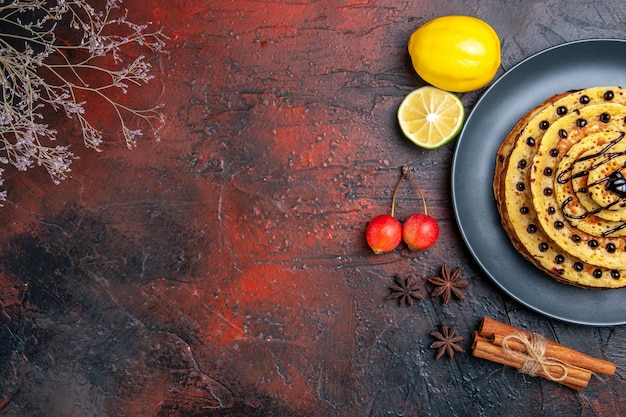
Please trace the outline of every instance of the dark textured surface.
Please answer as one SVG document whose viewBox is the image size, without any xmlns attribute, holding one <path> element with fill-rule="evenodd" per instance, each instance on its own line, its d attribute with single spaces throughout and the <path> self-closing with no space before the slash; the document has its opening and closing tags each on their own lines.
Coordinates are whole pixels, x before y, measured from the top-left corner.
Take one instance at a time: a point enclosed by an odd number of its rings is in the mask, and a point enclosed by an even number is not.
<svg viewBox="0 0 626 417">
<path fill-rule="evenodd" d="M 451 207 L 450 174 L 454 143 L 433 151 L 420 150 L 401 136 L 395 120 L 397 106 L 407 93 L 422 84 L 411 69 L 405 45 L 411 32 L 429 18 L 447 14 L 470 14 L 488 21 L 502 37 L 502 73 L 524 58 L 547 47 L 576 39 L 626 37 L 626 7 L 622 2 L 542 1 L 274 1 L 126 0 L 131 17 L 153 21 L 169 35 L 168 54 L 152 58 L 158 78 L 136 98 L 165 103 L 166 125 L 160 142 L 145 142 L 129 152 L 114 132 L 102 154 L 75 147 L 81 159 L 74 163 L 72 178 L 56 187 L 37 170 L 24 174 L 6 171 L 10 202 L 2 209 L 0 247 L 0 386 L 0 416 L 347 416 L 500 415 L 607 416 L 626 414 L 623 368 L 626 364 L 626 333 L 623 327 L 588 327 L 555 321 L 529 311 L 506 296 L 482 273 L 462 242 Z M 594 378 L 582 393 L 472 357 L 468 352 L 435 361 L 429 334 L 443 320 L 467 338 L 461 344 L 469 352 L 470 335 L 484 315 L 538 332 L 581 351 L 618 363 L 617 374 L 603 381 Z M 442 236 L 434 247 L 422 253 L 402 248 L 386 255 L 374 256 L 363 241 L 367 221 L 389 209 L 391 193 L 403 163 L 411 166 L 427 197 L 430 213 L 439 221 Z M 465 301 L 429 299 L 406 308 L 384 299 L 395 275 L 436 275 L 443 262 L 461 269 L 470 282 Z M 407 185 L 400 190 L 397 213 L 402 218 L 422 208 L 416 193 Z M 480 95 L 480 91 L 461 95 L 469 111 Z M 77 134 L 68 124 L 66 135 Z"/>
</svg>

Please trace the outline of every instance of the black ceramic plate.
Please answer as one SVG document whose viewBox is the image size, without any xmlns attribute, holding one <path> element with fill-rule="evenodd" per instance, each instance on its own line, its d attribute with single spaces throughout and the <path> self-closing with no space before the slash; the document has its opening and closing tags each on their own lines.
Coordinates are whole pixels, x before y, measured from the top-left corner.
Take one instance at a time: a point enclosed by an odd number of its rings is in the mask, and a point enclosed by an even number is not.
<svg viewBox="0 0 626 417">
<path fill-rule="evenodd" d="M 525 306 L 550 317 L 574 323 L 597 326 L 626 324 L 626 289 L 600 290 L 578 288 L 570 285 L 559 283 L 546 275 L 526 260 L 515 250 L 501 225 L 492 190 L 496 153 L 502 141 L 517 122 L 526 112 L 555 94 L 574 89 L 596 86 L 611 85 L 626 86 L 626 40 L 583 40 L 556 46 L 531 56 L 508 71 L 491 86 L 480 99 L 469 116 L 458 140 L 452 166 L 452 194 L 456 219 L 464 239 L 472 254 L 489 277 L 507 294 Z"/>
</svg>

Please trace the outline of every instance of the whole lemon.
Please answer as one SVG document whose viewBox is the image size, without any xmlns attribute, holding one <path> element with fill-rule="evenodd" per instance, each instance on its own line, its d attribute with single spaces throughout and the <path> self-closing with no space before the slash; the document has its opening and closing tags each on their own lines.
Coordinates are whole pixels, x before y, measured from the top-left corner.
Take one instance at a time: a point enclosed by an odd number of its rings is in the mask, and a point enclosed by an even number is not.
<svg viewBox="0 0 626 417">
<path fill-rule="evenodd" d="M 495 30 L 483 20 L 469 16 L 452 15 L 435 18 L 425 23 L 412 33 L 409 40 L 408 49 L 414 69 L 421 78 L 432 85 L 441 89 L 453 92 L 465 92 L 478 89 L 488 84 L 494 77 L 501 62 L 500 40 Z"/>
</svg>

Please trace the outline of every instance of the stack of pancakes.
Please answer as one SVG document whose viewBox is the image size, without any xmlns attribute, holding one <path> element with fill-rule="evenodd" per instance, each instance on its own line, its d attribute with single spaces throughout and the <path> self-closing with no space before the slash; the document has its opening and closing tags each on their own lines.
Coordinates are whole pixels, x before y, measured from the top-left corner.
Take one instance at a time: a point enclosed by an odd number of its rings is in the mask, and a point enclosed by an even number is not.
<svg viewBox="0 0 626 417">
<path fill-rule="evenodd" d="M 558 94 L 530 111 L 522 118 L 505 139 L 498 151 L 493 188 L 503 225 L 516 249 L 529 260 L 556 280 L 583 287 L 604 288 L 616 288 L 626 286 L 626 89 L 615 86 L 590 88 Z"/>
</svg>

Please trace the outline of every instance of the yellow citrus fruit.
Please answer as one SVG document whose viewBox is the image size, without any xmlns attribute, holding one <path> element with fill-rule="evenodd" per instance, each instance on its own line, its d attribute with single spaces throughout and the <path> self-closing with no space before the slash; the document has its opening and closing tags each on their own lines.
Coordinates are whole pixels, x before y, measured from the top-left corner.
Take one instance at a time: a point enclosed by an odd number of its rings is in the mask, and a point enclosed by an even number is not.
<svg viewBox="0 0 626 417">
<path fill-rule="evenodd" d="M 399 107 L 397 115 L 401 129 L 408 138 L 417 145 L 429 149 L 437 148 L 447 143 L 457 135 L 461 129 L 463 123 L 465 111 L 462 102 L 455 94 L 430 86 L 426 86 L 414 90 L 405 97 Z"/>
<path fill-rule="evenodd" d="M 419 76 L 427 82 L 438 88 L 454 92 L 466 92 L 478 89 L 488 84 L 494 77 L 501 63 L 500 41 L 496 32 L 489 24 L 475 17 L 454 15 L 438 17 L 427 22 L 414 31 L 410 37 L 408 47 L 413 66 Z"/>
</svg>

